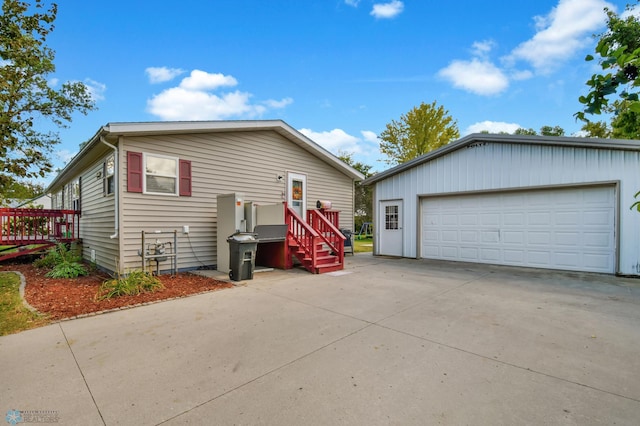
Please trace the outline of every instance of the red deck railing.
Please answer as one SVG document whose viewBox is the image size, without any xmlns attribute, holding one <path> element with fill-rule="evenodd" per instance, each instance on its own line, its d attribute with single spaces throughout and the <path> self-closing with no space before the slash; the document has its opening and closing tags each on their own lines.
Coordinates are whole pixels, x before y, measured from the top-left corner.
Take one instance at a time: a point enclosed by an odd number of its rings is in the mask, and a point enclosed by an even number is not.
<svg viewBox="0 0 640 426">
<path fill-rule="evenodd" d="M 12 208 L 0 208 L 0 245 L 18 246 L 30 244 L 45 244 L 53 241 L 68 242 L 79 239 L 79 211 L 68 210 L 32 209 Z"/>
</svg>

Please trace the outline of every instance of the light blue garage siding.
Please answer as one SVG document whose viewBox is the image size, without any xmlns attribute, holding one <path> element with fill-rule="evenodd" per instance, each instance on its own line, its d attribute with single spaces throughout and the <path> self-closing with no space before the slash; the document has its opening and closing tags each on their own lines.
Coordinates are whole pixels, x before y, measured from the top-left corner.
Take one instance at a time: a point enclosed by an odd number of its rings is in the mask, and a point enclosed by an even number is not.
<svg viewBox="0 0 640 426">
<path fill-rule="evenodd" d="M 382 173 L 370 183 L 375 185 L 374 212 L 376 218 L 380 218 L 379 204 L 383 200 L 402 199 L 404 204 L 403 257 L 420 257 L 420 233 L 421 229 L 420 212 L 421 198 L 439 195 L 569 186 L 611 184 L 616 187 L 616 237 L 618 248 L 618 273 L 640 275 L 640 214 L 629 209 L 635 200 L 634 195 L 640 188 L 640 145 L 635 141 L 613 141 L 601 140 L 596 144 L 593 139 L 567 138 L 512 138 L 493 135 L 472 135 L 451 144 L 441 151 L 428 154 L 424 157 Z M 380 253 L 379 234 L 376 230 L 376 253 Z"/>
</svg>

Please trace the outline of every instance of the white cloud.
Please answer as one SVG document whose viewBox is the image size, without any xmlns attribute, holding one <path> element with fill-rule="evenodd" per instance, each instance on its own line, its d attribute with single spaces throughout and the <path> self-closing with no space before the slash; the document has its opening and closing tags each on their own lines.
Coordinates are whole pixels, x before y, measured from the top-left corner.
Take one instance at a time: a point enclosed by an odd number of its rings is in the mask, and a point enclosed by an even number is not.
<svg viewBox="0 0 640 426">
<path fill-rule="evenodd" d="M 237 80 L 231 76 L 226 76 L 220 73 L 209 73 L 199 70 L 193 70 L 189 77 L 184 78 L 180 83 L 180 87 L 187 90 L 211 90 L 219 88 L 217 87 L 230 86 L 232 87 L 238 84 Z"/>
<path fill-rule="evenodd" d="M 364 140 L 368 142 L 379 143 L 378 135 L 375 132 L 371 131 L 361 131 L 361 133 L 363 136 Z"/>
<path fill-rule="evenodd" d="M 145 71 L 148 77 L 151 84 L 161 83 L 164 82 L 169 81 L 182 74 L 186 71 L 177 68 L 159 67 L 148 67 Z"/>
<path fill-rule="evenodd" d="M 522 81 L 534 77 L 534 71 L 515 68 L 517 61 L 523 61 L 532 66 L 538 74 L 547 74 L 554 70 L 556 66 L 572 58 L 581 49 L 593 42 L 592 34 L 606 23 L 605 7 L 616 9 L 612 5 L 604 0 L 560 0 L 548 15 L 533 17 L 537 33 L 530 39 L 521 43 L 507 55 L 501 58 L 501 68 L 488 58 L 496 43 L 490 40 L 474 42 L 471 50 L 473 58 L 469 60 L 454 60 L 447 67 L 440 70 L 439 75 L 450 81 L 456 87 L 480 95 L 495 95 L 507 90 L 511 81 Z"/>
<path fill-rule="evenodd" d="M 361 152 L 360 144 L 361 140 L 354 136 L 350 135 L 341 129 L 334 129 L 330 131 L 316 132 L 310 129 L 303 128 L 303 129 L 298 130 L 303 134 L 329 151 L 336 154 L 340 151 L 352 153 L 357 153 Z"/>
<path fill-rule="evenodd" d="M 275 100 L 268 100 L 264 102 L 264 106 L 265 105 L 270 108 L 276 109 L 280 109 L 285 107 L 293 103 L 293 99 L 289 97 L 287 97 L 279 101 Z"/>
<path fill-rule="evenodd" d="M 371 15 L 378 19 L 386 19 L 393 18 L 400 14 L 404 9 L 404 3 L 398 0 L 394 0 L 388 3 L 377 3 L 373 5 L 373 8 L 369 15 Z"/>
<path fill-rule="evenodd" d="M 450 81 L 455 87 L 480 95 L 495 95 L 504 91 L 509 85 L 509 81 L 506 75 L 497 67 L 489 61 L 475 58 L 469 61 L 455 60 L 445 68 L 439 71 L 439 75 Z"/>
<path fill-rule="evenodd" d="M 484 131 L 487 131 L 494 134 L 504 132 L 510 133 L 514 133 L 517 129 L 523 127 L 516 123 L 497 122 L 491 121 L 484 121 L 473 124 L 468 127 L 464 133 L 466 135 L 473 133 L 480 133 Z"/>
<path fill-rule="evenodd" d="M 511 72 L 510 77 L 512 80 L 516 81 L 520 81 L 529 79 L 533 77 L 533 73 L 529 70 L 524 70 L 518 71 L 520 70 L 515 70 Z"/>
<path fill-rule="evenodd" d="M 218 73 L 209 73 L 198 70 L 193 70 L 188 77 L 184 78 L 177 87 L 168 88 L 147 101 L 147 111 L 165 120 L 213 120 L 228 119 L 233 117 L 244 118 L 255 118 L 261 116 L 271 109 L 281 109 L 292 103 L 294 99 L 286 98 L 279 100 L 270 99 L 260 102 L 251 102 L 252 94 L 238 90 L 225 93 L 213 93 L 214 90 L 226 86 L 235 86 L 239 83 L 233 76 L 229 76 Z"/>
<path fill-rule="evenodd" d="M 94 101 L 100 101 L 105 99 L 104 93 L 105 93 L 107 88 L 105 84 L 95 81 L 88 78 L 84 80 L 84 84 L 87 88 L 89 93 Z"/>
<path fill-rule="evenodd" d="M 545 74 L 550 72 L 560 63 L 571 57 L 578 51 L 593 42 L 592 34 L 606 23 L 605 7 L 614 8 L 613 5 L 603 0 L 560 0 L 557 6 L 546 16 L 539 16 L 534 18 L 537 32 L 531 39 L 524 42 L 515 48 L 507 59 L 514 60 L 523 60 L 529 63 L 539 72 Z"/>
<path fill-rule="evenodd" d="M 474 56 L 485 57 L 488 55 L 495 45 L 495 42 L 491 40 L 486 40 L 484 41 L 478 41 L 473 43 L 472 47 L 472 51 Z"/>
<path fill-rule="evenodd" d="M 640 19 L 640 6 L 637 5 L 632 7 L 625 10 L 620 16 L 621 18 L 626 19 L 632 16 L 637 19 Z"/>
<path fill-rule="evenodd" d="M 357 7 L 360 1 L 361 0 L 345 0 L 345 3 L 348 5 L 355 7 Z"/>
</svg>

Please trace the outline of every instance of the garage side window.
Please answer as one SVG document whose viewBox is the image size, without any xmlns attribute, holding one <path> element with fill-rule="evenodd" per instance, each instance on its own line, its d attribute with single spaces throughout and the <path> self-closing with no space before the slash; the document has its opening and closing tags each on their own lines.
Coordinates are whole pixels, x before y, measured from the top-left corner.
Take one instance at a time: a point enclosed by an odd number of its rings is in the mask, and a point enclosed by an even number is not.
<svg viewBox="0 0 640 426">
<path fill-rule="evenodd" d="M 388 206 L 385 206 L 385 230 L 395 230 L 399 229 L 398 214 L 399 210 L 397 205 L 392 205 Z"/>
</svg>

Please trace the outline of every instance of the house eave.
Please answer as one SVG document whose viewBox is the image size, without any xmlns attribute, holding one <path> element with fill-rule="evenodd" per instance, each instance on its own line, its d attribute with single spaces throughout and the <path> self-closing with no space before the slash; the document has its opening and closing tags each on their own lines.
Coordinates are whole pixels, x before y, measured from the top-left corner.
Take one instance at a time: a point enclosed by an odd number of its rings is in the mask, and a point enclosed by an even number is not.
<svg viewBox="0 0 640 426">
<path fill-rule="evenodd" d="M 52 181 L 47 188 L 48 192 L 67 179 L 92 149 L 99 145 L 101 137 L 114 142 L 121 136 L 138 136 L 203 133 L 270 130 L 276 132 L 307 151 L 323 160 L 356 182 L 364 180 L 364 175 L 347 164 L 343 162 L 313 141 L 281 120 L 239 120 L 237 121 L 192 121 L 160 122 L 136 122 L 132 123 L 122 122 L 109 123 L 99 129 L 83 148 Z"/>
</svg>

